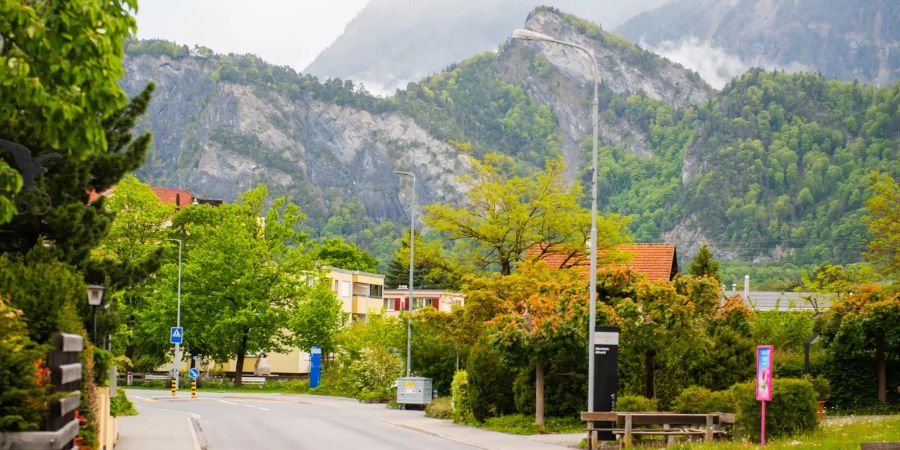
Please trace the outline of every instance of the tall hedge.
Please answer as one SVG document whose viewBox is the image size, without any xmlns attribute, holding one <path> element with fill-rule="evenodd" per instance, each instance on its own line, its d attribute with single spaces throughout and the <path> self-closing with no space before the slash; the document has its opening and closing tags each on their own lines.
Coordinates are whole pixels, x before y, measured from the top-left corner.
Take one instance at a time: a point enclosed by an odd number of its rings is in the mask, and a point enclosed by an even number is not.
<svg viewBox="0 0 900 450">
<path fill-rule="evenodd" d="M 451 385 L 452 417 L 455 422 L 462 423 L 467 423 L 472 416 L 470 404 L 469 395 L 468 376 L 466 370 L 460 370 L 455 373 Z"/>
<path fill-rule="evenodd" d="M 481 342 L 472 347 L 467 364 L 469 401 L 474 418 L 480 422 L 487 418 L 515 412 L 515 404 L 512 386 L 515 372 L 501 361 L 499 353 L 494 350 L 487 343 Z"/>
<path fill-rule="evenodd" d="M 766 403 L 766 439 L 782 436 L 786 436 L 815 430 L 817 426 L 816 406 L 816 393 L 812 384 L 805 379 L 787 378 L 774 378 L 773 383 L 772 401 Z M 755 399 L 755 382 L 735 384 L 730 389 L 737 408 L 737 420 L 741 427 L 742 431 L 752 439 L 758 441 L 760 437 L 760 423 L 761 403 Z"/>
</svg>

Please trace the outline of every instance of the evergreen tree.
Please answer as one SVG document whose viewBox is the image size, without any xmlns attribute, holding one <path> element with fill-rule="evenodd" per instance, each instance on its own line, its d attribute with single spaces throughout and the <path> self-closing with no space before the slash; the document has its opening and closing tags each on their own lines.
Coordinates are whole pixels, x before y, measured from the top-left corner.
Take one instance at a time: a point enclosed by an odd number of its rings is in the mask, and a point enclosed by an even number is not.
<svg viewBox="0 0 900 450">
<path fill-rule="evenodd" d="M 692 260 L 689 269 L 689 273 L 694 276 L 710 276 L 718 280 L 720 278 L 719 271 L 720 263 L 714 259 L 712 253 L 709 249 L 707 244 L 704 242 L 698 252 Z"/>
</svg>

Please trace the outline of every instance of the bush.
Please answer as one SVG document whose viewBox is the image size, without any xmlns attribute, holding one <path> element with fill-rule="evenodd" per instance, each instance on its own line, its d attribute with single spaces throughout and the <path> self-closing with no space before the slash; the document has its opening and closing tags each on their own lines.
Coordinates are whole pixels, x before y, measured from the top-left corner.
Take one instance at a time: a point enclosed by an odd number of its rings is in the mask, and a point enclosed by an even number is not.
<svg viewBox="0 0 900 450">
<path fill-rule="evenodd" d="M 578 415 L 584 408 L 585 398 L 584 394 L 587 390 L 587 381 L 586 366 L 584 370 L 576 364 L 572 364 L 566 361 L 554 361 L 545 365 L 544 399 L 545 416 L 565 417 L 572 415 Z M 535 409 L 535 378 L 534 367 L 520 370 L 513 383 L 514 402 L 517 412 L 524 415 L 534 415 Z"/>
<path fill-rule="evenodd" d="M 707 388 L 695 386 L 692 386 L 685 389 L 676 397 L 673 407 L 676 412 L 683 413 L 695 413 L 702 414 L 714 412 L 735 412 L 735 405 L 730 391 L 711 391 Z"/>
<path fill-rule="evenodd" d="M 467 372 L 463 370 L 455 372 L 451 386 L 451 398 L 452 416 L 454 421 L 460 423 L 466 423 L 471 421 L 472 417 L 471 407 L 469 406 L 468 379 Z"/>
<path fill-rule="evenodd" d="M 99 347 L 94 347 L 93 357 L 94 359 L 94 369 L 95 383 L 99 386 L 108 386 L 109 382 L 109 376 L 110 368 L 114 363 L 114 358 L 112 353 Z"/>
<path fill-rule="evenodd" d="M 820 375 L 816 376 L 805 375 L 803 378 L 811 383 L 813 387 L 816 394 L 816 400 L 823 401 L 827 400 L 830 396 L 831 392 L 830 382 L 824 377 Z"/>
<path fill-rule="evenodd" d="M 9 306 L 4 297 L 0 294 L 0 431 L 22 431 L 35 430 L 40 427 L 46 407 L 43 398 L 46 394 L 49 383 L 49 376 L 40 361 L 44 351 L 29 338 L 26 322 L 20 311 Z"/>
<path fill-rule="evenodd" d="M 451 397 L 439 397 L 427 405 L 425 409 L 425 415 L 428 417 L 440 419 L 453 419 L 453 407 Z"/>
<path fill-rule="evenodd" d="M 310 392 L 309 381 L 307 380 L 293 380 L 281 383 L 281 388 L 286 392 L 292 393 L 303 394 Z"/>
<path fill-rule="evenodd" d="M 616 399 L 615 410 L 625 412 L 634 412 L 657 411 L 657 403 L 655 399 L 649 399 L 645 397 L 637 395 L 625 395 Z"/>
<path fill-rule="evenodd" d="M 112 397 L 110 403 L 110 414 L 115 417 L 137 415 L 138 413 L 133 404 L 126 396 L 124 389 L 118 389 L 116 396 Z"/>
<path fill-rule="evenodd" d="M 512 413 L 515 409 L 515 402 L 510 381 L 515 378 L 515 373 L 501 362 L 499 353 L 494 350 L 486 343 L 477 343 L 470 351 L 467 367 L 469 401 L 473 416 L 476 420 L 481 421 L 487 418 Z"/>
<path fill-rule="evenodd" d="M 773 401 L 767 402 L 766 415 L 767 439 L 813 431 L 817 428 L 816 403 L 816 393 L 811 383 L 805 379 L 775 378 L 773 382 Z M 754 440 L 759 441 L 760 423 L 760 402 L 755 399 L 755 382 L 736 384 L 729 389 L 735 400 L 737 408 L 737 420 L 742 430 Z"/>
<path fill-rule="evenodd" d="M 397 357 L 389 354 L 388 350 L 382 346 L 362 349 L 359 359 L 351 363 L 350 370 L 355 376 L 357 393 L 356 397 L 360 400 L 386 400 L 392 397 L 391 391 L 398 374 L 398 370 L 401 366 L 401 360 Z"/>
</svg>

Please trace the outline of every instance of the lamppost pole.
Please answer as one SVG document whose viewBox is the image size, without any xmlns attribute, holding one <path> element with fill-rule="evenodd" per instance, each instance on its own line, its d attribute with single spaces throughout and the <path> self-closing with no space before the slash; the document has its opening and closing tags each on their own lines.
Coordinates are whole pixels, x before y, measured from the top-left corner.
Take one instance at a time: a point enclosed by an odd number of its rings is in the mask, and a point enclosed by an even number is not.
<svg viewBox="0 0 900 450">
<path fill-rule="evenodd" d="M 180 323 L 181 311 L 181 290 L 182 268 L 182 249 L 183 243 L 181 239 L 170 238 L 169 241 L 177 241 L 179 246 L 178 261 L 178 273 L 177 296 L 177 312 L 176 327 L 181 327 Z M 176 382 L 176 386 L 178 386 L 179 378 L 180 349 L 180 344 L 175 343 L 175 347 L 174 376 Z"/>
<path fill-rule="evenodd" d="M 592 193 L 590 243 L 590 274 L 588 348 L 588 412 L 594 412 L 594 358 L 593 351 L 595 343 L 596 306 L 597 258 L 597 206 L 598 188 L 597 177 L 598 155 L 599 99 L 598 101 L 599 71 L 595 56 L 590 50 L 576 44 L 556 39 L 547 35 L 530 30 L 518 29 L 513 32 L 512 38 L 516 39 L 548 42 L 570 47 L 581 51 L 590 58 L 592 65 L 593 84 L 594 84 L 592 105 L 593 113 L 592 172 Z"/>
<path fill-rule="evenodd" d="M 407 311 L 410 311 L 413 300 L 414 284 L 413 286 L 414 274 L 414 244 L 415 238 L 414 234 L 415 220 L 416 196 L 416 177 L 414 173 L 405 171 L 394 171 L 395 174 L 411 177 L 412 181 L 412 189 L 410 213 L 410 249 L 409 272 L 409 290 L 407 306 Z M 407 363 L 406 378 L 411 377 L 411 320 L 409 316 L 407 318 Z"/>
</svg>

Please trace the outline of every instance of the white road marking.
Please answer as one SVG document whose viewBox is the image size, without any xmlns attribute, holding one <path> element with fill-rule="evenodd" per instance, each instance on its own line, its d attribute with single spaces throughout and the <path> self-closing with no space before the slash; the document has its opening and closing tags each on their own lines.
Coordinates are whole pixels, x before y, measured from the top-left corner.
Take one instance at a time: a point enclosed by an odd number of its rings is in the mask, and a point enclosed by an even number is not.
<svg viewBox="0 0 900 450">
<path fill-rule="evenodd" d="M 225 400 L 220 399 L 216 401 L 218 401 L 222 403 L 235 406 L 239 405 L 240 404 L 232 402 Z"/>
<path fill-rule="evenodd" d="M 194 425 L 192 421 L 192 416 L 187 418 L 188 425 L 190 432 L 193 446 L 194 450 L 202 450 Z M 194 414 L 195 418 L 199 418 L 200 416 Z"/>
</svg>

